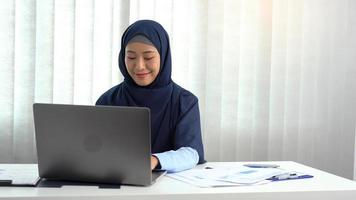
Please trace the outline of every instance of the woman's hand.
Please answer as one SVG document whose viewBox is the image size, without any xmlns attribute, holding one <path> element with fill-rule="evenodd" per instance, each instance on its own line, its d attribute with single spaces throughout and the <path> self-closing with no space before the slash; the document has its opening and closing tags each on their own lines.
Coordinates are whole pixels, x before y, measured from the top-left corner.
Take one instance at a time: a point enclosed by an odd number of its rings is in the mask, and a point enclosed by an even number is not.
<svg viewBox="0 0 356 200">
<path fill-rule="evenodd" d="M 157 157 L 151 155 L 151 170 L 152 170 L 158 165 L 158 161 Z"/>
</svg>

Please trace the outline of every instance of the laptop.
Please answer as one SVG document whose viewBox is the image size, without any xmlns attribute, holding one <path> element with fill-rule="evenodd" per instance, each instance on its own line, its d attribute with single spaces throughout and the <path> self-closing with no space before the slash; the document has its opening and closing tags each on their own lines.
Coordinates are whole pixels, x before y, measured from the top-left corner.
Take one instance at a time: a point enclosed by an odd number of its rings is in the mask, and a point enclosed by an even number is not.
<svg viewBox="0 0 356 200">
<path fill-rule="evenodd" d="M 38 165 L 39 176 L 47 180 L 90 182 L 108 184 L 123 184 L 148 186 L 155 182 L 156 179 L 164 174 L 164 171 L 154 172 L 151 171 L 151 143 L 150 112 L 149 108 L 137 107 L 101 106 L 50 104 L 35 103 L 33 106 L 36 142 L 37 147 Z"/>
</svg>

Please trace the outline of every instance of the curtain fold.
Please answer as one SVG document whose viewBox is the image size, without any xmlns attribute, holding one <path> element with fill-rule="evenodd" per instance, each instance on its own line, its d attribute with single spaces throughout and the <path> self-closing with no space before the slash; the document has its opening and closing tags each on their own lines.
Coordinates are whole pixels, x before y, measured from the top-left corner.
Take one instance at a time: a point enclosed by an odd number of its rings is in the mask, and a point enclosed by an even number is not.
<svg viewBox="0 0 356 200">
<path fill-rule="evenodd" d="M 15 27 L 15 4 L 14 0 L 2 2 L 0 9 L 0 26 L 3 30 L 0 31 L 0 39 L 2 48 L 0 48 L 0 75 L 1 85 L 0 96 L 0 104 L 1 108 L 0 113 L 0 159 L 4 162 L 13 160 L 13 146 L 14 131 L 13 129 L 14 117 L 14 69 Z"/>
<path fill-rule="evenodd" d="M 13 158 L 16 162 L 31 161 L 36 154 L 34 144 L 34 139 L 32 117 L 32 104 L 34 97 L 34 91 L 35 75 L 36 41 L 36 4 L 35 0 L 31 0 L 27 1 L 16 1 L 15 4 L 16 7 L 15 12 L 14 50 L 13 93 L 13 133 L 15 137 L 12 138 L 13 146 Z"/>
<path fill-rule="evenodd" d="M 74 39 L 74 72 L 73 99 L 73 103 L 78 104 L 89 104 L 92 102 L 93 88 L 94 83 L 93 79 L 95 70 L 94 55 L 94 36 L 95 30 L 102 28 L 100 27 L 96 27 L 95 22 L 96 12 L 94 8 L 95 4 L 93 0 L 75 0 L 75 26 Z M 105 52 L 112 49 L 106 46 Z"/>
<path fill-rule="evenodd" d="M 74 0 L 64 0 L 60 1 L 56 0 L 58 1 L 54 1 L 54 34 L 53 38 L 54 44 L 53 50 L 54 54 L 53 59 L 53 103 L 73 103 L 74 95 L 74 70 L 75 56 L 74 52 L 75 48 L 75 32 L 81 30 L 76 30 L 75 23 L 75 14 L 76 9 Z"/>
<path fill-rule="evenodd" d="M 227 161 L 233 161 L 237 160 L 238 147 L 236 146 L 237 138 L 238 107 L 239 79 L 238 81 L 239 70 L 241 41 L 240 26 L 235 26 L 241 23 L 241 14 L 234 14 L 234 10 L 241 10 L 241 1 L 235 1 L 231 0 L 224 3 L 224 10 L 225 10 L 223 18 L 223 31 L 232 28 L 233 26 L 235 31 L 225 31 L 223 37 L 223 59 L 221 64 L 222 68 L 222 76 L 224 77 L 221 82 L 222 86 L 221 93 L 223 94 L 221 98 L 221 112 L 223 113 L 221 117 L 221 134 L 220 145 L 226 148 L 221 148 L 219 155 L 220 160 Z"/>
<path fill-rule="evenodd" d="M 36 0 L 36 42 L 35 57 L 36 61 L 35 66 L 35 95 L 34 102 L 53 102 L 53 84 L 54 44 L 54 1 L 48 0 Z"/>
<path fill-rule="evenodd" d="M 33 102 L 45 102 L 77 104 L 94 104 L 100 94 L 123 80 L 117 65 L 121 35 L 129 24 L 139 19 L 154 19 L 161 23 L 170 35 L 173 64 L 172 76 L 174 81 L 193 92 L 199 99 L 204 145 L 208 161 L 238 161 L 291 160 L 302 163 L 349 178 L 353 177 L 355 166 L 356 78 L 356 2 L 352 0 L 198 0 L 191 1 L 157 0 L 25 0 L 1 1 L 0 14 L 0 85 L 0 162 L 36 162 L 36 152 L 33 127 L 32 106 Z"/>
</svg>

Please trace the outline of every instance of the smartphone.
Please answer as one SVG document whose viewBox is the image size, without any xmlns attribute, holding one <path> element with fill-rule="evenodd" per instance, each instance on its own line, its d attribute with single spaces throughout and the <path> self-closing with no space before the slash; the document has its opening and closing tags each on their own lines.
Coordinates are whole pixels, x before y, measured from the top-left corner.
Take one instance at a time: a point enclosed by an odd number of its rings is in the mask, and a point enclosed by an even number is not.
<svg viewBox="0 0 356 200">
<path fill-rule="evenodd" d="M 244 166 L 252 168 L 276 168 L 280 167 L 279 165 L 275 164 L 259 163 L 246 163 L 248 164 L 244 164 Z"/>
</svg>

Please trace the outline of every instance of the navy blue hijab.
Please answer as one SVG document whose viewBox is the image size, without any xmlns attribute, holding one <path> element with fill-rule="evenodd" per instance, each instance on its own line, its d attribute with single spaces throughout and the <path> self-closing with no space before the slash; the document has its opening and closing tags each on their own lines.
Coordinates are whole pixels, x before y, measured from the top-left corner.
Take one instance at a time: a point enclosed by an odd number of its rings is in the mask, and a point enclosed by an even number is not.
<svg viewBox="0 0 356 200">
<path fill-rule="evenodd" d="M 171 78 L 171 57 L 169 39 L 168 34 L 160 24 L 151 20 L 140 20 L 129 26 L 123 34 L 121 42 L 121 49 L 119 55 L 119 68 L 124 77 L 124 81 L 106 92 L 97 100 L 96 105 L 106 105 L 127 106 L 146 107 L 150 108 L 151 120 L 151 145 L 152 153 L 158 153 L 172 150 L 176 150 L 182 147 L 190 147 L 198 151 L 199 157 L 199 163 L 205 162 L 201 133 L 198 99 L 191 93 L 173 82 Z M 160 70 L 155 80 L 148 86 L 138 86 L 127 71 L 125 63 L 125 49 L 131 39 L 138 35 L 141 35 L 149 39 L 158 51 L 160 55 Z"/>
</svg>

